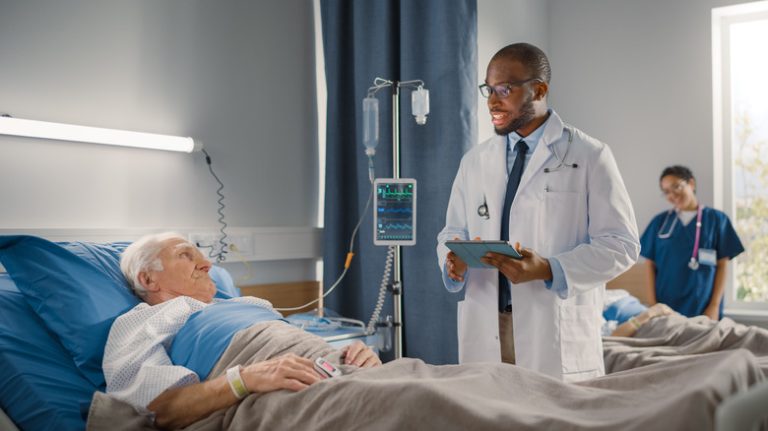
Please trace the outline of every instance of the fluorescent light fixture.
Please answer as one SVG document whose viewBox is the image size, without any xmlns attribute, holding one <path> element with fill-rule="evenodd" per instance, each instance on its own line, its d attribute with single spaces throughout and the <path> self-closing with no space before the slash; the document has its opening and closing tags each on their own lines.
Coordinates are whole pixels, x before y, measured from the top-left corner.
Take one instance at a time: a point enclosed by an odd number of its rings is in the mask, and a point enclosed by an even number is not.
<svg viewBox="0 0 768 431">
<path fill-rule="evenodd" d="M 202 144 L 189 137 L 184 137 L 101 128 L 66 124 L 4 117 L 0 117 L 0 134 L 27 137 L 123 146 L 192 153 L 190 152 L 202 150 Z"/>
</svg>

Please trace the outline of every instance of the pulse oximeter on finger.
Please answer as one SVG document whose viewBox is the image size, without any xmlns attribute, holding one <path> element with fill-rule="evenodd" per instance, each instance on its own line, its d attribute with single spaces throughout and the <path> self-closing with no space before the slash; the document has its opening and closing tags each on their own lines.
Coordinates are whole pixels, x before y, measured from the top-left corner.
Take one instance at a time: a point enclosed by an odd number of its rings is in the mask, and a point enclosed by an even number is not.
<svg viewBox="0 0 768 431">
<path fill-rule="evenodd" d="M 332 364 L 326 360 L 322 357 L 318 357 L 314 362 L 314 369 L 322 375 L 329 378 L 341 376 L 341 371 Z"/>
</svg>

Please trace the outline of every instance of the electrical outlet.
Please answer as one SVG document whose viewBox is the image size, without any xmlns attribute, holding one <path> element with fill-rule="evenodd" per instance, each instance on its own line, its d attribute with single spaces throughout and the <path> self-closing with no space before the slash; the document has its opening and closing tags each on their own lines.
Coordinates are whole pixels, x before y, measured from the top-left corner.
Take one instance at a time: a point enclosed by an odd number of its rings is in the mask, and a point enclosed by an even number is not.
<svg viewBox="0 0 768 431">
<path fill-rule="evenodd" d="M 226 245 L 226 252 L 225 256 L 227 261 L 237 261 L 239 257 L 249 256 L 253 255 L 254 251 L 253 236 L 247 232 L 240 234 L 228 234 L 224 241 Z M 189 240 L 199 248 L 207 255 L 212 250 L 218 251 L 220 245 L 219 240 L 222 235 L 218 232 L 208 231 L 210 232 L 198 232 L 189 234 Z"/>
<path fill-rule="evenodd" d="M 228 235 L 227 240 L 226 240 L 229 246 L 229 251 L 235 255 L 231 256 L 236 260 L 238 255 L 241 256 L 249 256 L 253 255 L 254 251 L 253 237 L 249 234 L 237 234 L 233 235 Z"/>
<path fill-rule="evenodd" d="M 204 249 L 208 249 L 213 246 L 217 245 L 219 236 L 212 232 L 200 232 L 196 233 L 191 233 L 188 240 L 199 248 Z"/>
</svg>

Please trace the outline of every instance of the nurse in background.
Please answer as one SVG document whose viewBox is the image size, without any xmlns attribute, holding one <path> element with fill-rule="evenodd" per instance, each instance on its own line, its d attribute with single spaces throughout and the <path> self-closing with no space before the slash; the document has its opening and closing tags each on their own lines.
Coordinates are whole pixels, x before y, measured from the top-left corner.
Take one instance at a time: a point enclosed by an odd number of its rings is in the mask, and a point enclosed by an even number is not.
<svg viewBox="0 0 768 431">
<path fill-rule="evenodd" d="M 702 206 L 695 195 L 696 181 L 691 171 L 686 167 L 677 165 L 665 168 L 660 177 L 660 186 L 663 194 L 674 207 L 655 216 L 641 237 L 641 255 L 645 257 L 648 270 L 648 291 L 650 304 L 664 303 L 685 316 L 705 315 L 714 320 L 722 318 L 724 287 L 729 260 L 743 252 L 744 248 L 727 215 L 718 210 Z"/>
</svg>

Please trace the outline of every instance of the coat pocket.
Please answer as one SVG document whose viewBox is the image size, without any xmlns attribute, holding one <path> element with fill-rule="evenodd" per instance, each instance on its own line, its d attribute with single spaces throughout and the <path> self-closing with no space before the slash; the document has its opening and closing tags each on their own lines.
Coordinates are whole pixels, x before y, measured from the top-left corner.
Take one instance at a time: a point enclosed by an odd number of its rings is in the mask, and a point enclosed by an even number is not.
<svg viewBox="0 0 768 431">
<path fill-rule="evenodd" d="M 544 195 L 543 219 L 547 234 L 543 237 L 548 246 L 547 255 L 553 255 L 572 249 L 577 245 L 585 241 L 587 233 L 586 197 L 583 193 L 548 191 Z"/>
<path fill-rule="evenodd" d="M 603 364 L 600 331 L 600 317 L 596 307 L 591 305 L 569 305 L 560 305 L 560 345 L 562 365 L 562 371 L 564 375 L 572 373 L 582 373 L 595 371 L 602 374 Z"/>
</svg>

